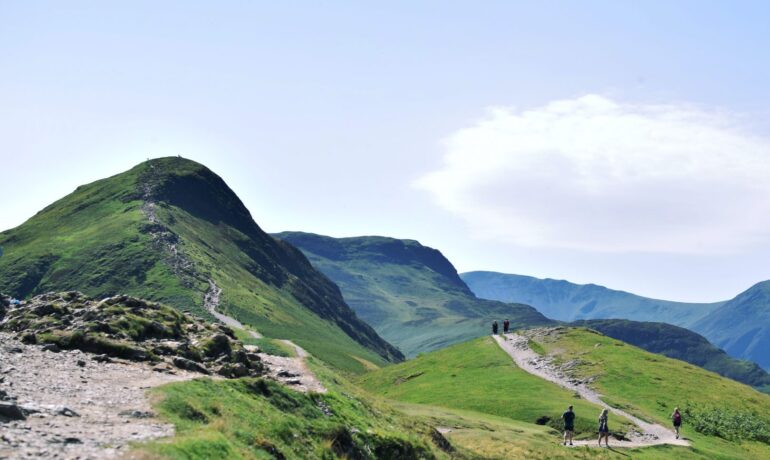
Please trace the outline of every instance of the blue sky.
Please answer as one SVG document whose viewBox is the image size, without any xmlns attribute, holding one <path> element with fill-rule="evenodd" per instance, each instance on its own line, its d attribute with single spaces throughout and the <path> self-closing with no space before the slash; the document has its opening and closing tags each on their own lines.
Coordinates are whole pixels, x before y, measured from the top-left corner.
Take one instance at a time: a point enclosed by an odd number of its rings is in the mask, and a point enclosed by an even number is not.
<svg viewBox="0 0 770 460">
<path fill-rule="evenodd" d="M 484 269 L 598 283 L 647 295 L 682 300 L 721 300 L 770 277 L 766 262 L 770 253 L 770 192 L 761 184 L 770 159 L 770 53 L 766 24 L 770 23 L 770 8 L 766 2 L 128 2 L 0 2 L 0 143 L 4 188 L 0 228 L 12 228 L 78 185 L 125 170 L 148 157 L 180 154 L 206 164 L 227 180 L 266 231 L 303 230 L 339 236 L 377 234 L 416 239 L 441 250 L 461 270 Z"/>
</svg>

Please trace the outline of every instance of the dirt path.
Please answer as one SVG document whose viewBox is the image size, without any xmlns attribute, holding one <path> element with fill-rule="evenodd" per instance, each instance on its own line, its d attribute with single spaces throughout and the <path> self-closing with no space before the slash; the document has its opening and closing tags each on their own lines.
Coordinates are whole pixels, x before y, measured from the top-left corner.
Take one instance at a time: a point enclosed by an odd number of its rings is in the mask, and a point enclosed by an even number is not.
<svg viewBox="0 0 770 460">
<path fill-rule="evenodd" d="M 42 347 L 23 344 L 5 333 L 0 333 L 0 394 L 27 413 L 26 419 L 0 423 L 0 458 L 30 458 L 93 459 L 114 458 L 124 454 L 129 442 L 142 441 L 173 435 L 173 426 L 162 422 L 156 418 L 146 394 L 146 390 L 166 383 L 197 378 L 200 374 L 175 369 L 173 374 L 153 371 L 151 364 L 131 362 L 96 362 L 92 355 L 76 350 L 57 352 L 42 351 Z"/>
<path fill-rule="evenodd" d="M 305 361 L 309 354 L 302 348 L 287 339 L 281 341 L 293 349 L 295 357 L 283 357 L 260 353 L 259 356 L 266 365 L 269 376 L 282 383 L 302 392 L 312 392 L 325 393 L 327 390 L 308 367 Z M 251 330 L 235 319 L 218 311 L 222 289 L 215 284 L 213 280 L 209 279 L 209 289 L 204 299 L 204 307 L 221 322 L 231 327 L 247 331 L 253 338 L 263 338 L 258 332 Z"/>
<path fill-rule="evenodd" d="M 629 441 L 622 441 L 612 440 L 613 447 L 642 447 L 665 444 L 684 446 L 690 446 L 689 442 L 684 439 L 676 439 L 675 435 L 671 429 L 658 424 L 646 422 L 622 410 L 612 407 L 604 402 L 596 391 L 584 384 L 572 381 L 562 373 L 558 371 L 549 358 L 538 355 L 529 346 L 527 337 L 513 333 L 493 336 L 501 348 L 508 353 L 520 368 L 534 375 L 549 381 L 569 390 L 577 393 L 584 399 L 608 409 L 610 413 L 626 418 L 636 424 L 641 432 L 629 434 Z M 597 446 L 596 440 L 589 441 L 574 441 L 575 445 Z"/>
<path fill-rule="evenodd" d="M 282 357 L 261 353 L 260 356 L 263 362 L 267 365 L 269 375 L 278 381 L 290 386 L 299 391 L 304 392 L 308 392 L 325 393 L 327 390 L 308 367 L 306 363 L 306 359 L 309 355 L 305 350 L 287 339 L 281 341 L 294 349 L 295 357 Z"/>
<path fill-rule="evenodd" d="M 247 331 L 253 338 L 261 338 L 264 336 L 253 330 L 248 328 L 234 318 L 217 311 L 220 301 L 222 290 L 215 284 L 213 280 L 209 279 L 209 289 L 204 298 L 204 308 L 208 311 L 218 320 L 229 327 Z"/>
</svg>

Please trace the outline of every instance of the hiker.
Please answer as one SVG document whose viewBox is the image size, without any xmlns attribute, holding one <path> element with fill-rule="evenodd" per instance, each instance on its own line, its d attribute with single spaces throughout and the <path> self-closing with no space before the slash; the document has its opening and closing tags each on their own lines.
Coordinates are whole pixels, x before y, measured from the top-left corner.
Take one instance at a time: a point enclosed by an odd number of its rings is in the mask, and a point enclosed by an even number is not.
<svg viewBox="0 0 770 460">
<path fill-rule="evenodd" d="M 503 323 L 503 329 L 505 334 L 507 334 L 509 332 L 510 324 L 509 320 L 507 319 L 505 319 Z"/>
<path fill-rule="evenodd" d="M 677 406 L 671 416 L 676 435 L 676 439 L 679 439 L 680 433 L 680 429 L 682 421 L 682 419 L 680 411 L 678 407 Z"/>
<path fill-rule="evenodd" d="M 599 436 L 598 443 L 601 448 L 601 441 L 604 437 L 606 447 L 609 447 L 608 440 L 609 436 L 608 421 L 608 409 L 605 408 L 601 413 L 599 420 Z"/>
<path fill-rule="evenodd" d="M 567 441 L 571 447 L 573 445 L 574 425 L 575 414 L 573 410 L 573 406 L 570 405 L 567 410 L 563 413 L 561 417 L 564 421 L 564 441 L 563 445 L 567 446 Z"/>
<path fill-rule="evenodd" d="M 495 336 L 498 332 L 498 324 L 496 320 L 494 320 L 492 326 L 492 332 Z"/>
</svg>

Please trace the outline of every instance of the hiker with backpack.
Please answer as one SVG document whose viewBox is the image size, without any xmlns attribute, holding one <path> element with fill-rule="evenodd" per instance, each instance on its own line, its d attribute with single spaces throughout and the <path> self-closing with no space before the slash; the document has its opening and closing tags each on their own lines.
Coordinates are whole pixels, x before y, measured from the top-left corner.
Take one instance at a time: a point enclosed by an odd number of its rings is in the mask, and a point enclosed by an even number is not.
<svg viewBox="0 0 770 460">
<path fill-rule="evenodd" d="M 605 408 L 601 413 L 599 419 L 599 436 L 598 443 L 601 448 L 601 441 L 603 437 L 605 440 L 605 445 L 609 448 L 608 440 L 609 436 L 608 421 L 608 409 Z"/>
<path fill-rule="evenodd" d="M 492 326 L 492 331 L 493 335 L 497 335 L 498 333 L 498 324 L 496 320 L 494 320 Z"/>
<path fill-rule="evenodd" d="M 509 332 L 510 324 L 509 320 L 507 319 L 505 319 L 503 323 L 503 329 L 505 334 L 507 334 Z"/>
<path fill-rule="evenodd" d="M 564 440 L 563 445 L 567 446 L 567 441 L 571 447 L 573 444 L 574 426 L 575 414 L 573 410 L 573 406 L 571 404 L 567 410 L 563 413 L 561 417 L 564 421 Z"/>
<path fill-rule="evenodd" d="M 682 417 L 680 411 L 678 407 L 677 406 L 671 416 L 674 428 L 676 435 L 676 439 L 679 439 L 680 433 L 680 429 L 682 421 Z"/>
</svg>

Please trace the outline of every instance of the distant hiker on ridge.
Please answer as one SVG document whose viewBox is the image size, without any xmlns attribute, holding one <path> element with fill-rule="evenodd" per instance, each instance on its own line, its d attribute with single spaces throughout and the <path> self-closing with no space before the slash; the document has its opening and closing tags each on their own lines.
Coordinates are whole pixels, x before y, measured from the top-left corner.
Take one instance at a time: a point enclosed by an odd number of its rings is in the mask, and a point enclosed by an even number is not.
<svg viewBox="0 0 770 460">
<path fill-rule="evenodd" d="M 676 435 L 676 439 L 679 439 L 680 433 L 680 429 L 682 421 L 682 419 L 680 411 L 678 407 L 677 406 L 671 416 Z"/>
<path fill-rule="evenodd" d="M 503 329 L 505 334 L 507 334 L 509 332 L 510 324 L 509 320 L 507 319 L 505 319 L 503 323 Z"/>
<path fill-rule="evenodd" d="M 602 438 L 604 438 L 606 447 L 609 447 L 608 440 L 609 436 L 608 421 L 608 409 L 605 408 L 601 413 L 599 419 L 599 437 L 598 442 L 600 447 Z"/>
<path fill-rule="evenodd" d="M 567 410 L 563 413 L 561 417 L 564 421 L 564 441 L 563 445 L 567 446 L 567 441 L 571 447 L 573 444 L 574 426 L 575 414 L 572 407 L 574 406 L 570 405 Z"/>
<path fill-rule="evenodd" d="M 492 331 L 493 335 L 496 335 L 498 332 L 498 324 L 496 320 L 494 320 L 492 326 Z"/>
</svg>

